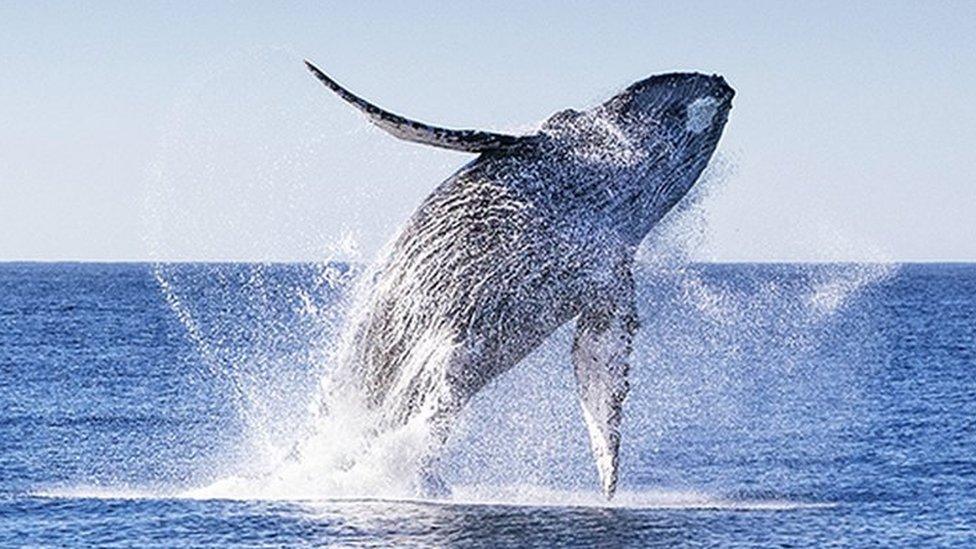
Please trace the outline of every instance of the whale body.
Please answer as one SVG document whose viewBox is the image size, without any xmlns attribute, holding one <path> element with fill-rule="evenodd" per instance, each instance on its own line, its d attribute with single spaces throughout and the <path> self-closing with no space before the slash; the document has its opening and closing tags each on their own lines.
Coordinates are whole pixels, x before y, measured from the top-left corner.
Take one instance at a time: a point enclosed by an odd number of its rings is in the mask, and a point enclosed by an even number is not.
<svg viewBox="0 0 976 549">
<path fill-rule="evenodd" d="M 576 330 L 569 359 L 574 369 L 578 394 L 603 493 L 611 499 L 617 486 L 622 406 L 628 391 L 629 354 L 639 324 L 632 268 L 635 251 L 652 227 L 687 193 L 707 165 L 726 124 L 734 92 L 721 76 L 695 73 L 661 74 L 639 81 L 603 103 L 587 110 L 563 110 L 548 118 L 536 133 L 518 136 L 481 131 L 438 128 L 393 114 L 355 96 L 306 60 L 307 68 L 326 86 L 365 114 L 370 122 L 400 139 L 479 155 L 438 186 L 418 208 L 372 274 L 371 289 L 357 319 L 346 359 L 370 407 L 380 412 L 384 426 L 392 428 L 418 418 L 431 422 L 442 441 L 449 433 L 451 420 L 473 395 L 498 376 L 514 366 L 562 325 L 576 319 Z"/>
</svg>

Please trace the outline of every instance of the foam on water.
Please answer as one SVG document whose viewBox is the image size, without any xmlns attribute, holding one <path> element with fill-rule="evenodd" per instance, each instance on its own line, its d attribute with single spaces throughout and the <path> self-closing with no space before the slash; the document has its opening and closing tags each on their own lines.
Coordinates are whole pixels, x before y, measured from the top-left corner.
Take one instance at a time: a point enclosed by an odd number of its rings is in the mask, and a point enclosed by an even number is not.
<svg viewBox="0 0 976 549">
<path fill-rule="evenodd" d="M 739 510 L 787 510 L 829 507 L 835 505 L 831 503 L 794 501 L 774 499 L 734 499 L 701 492 L 677 490 L 621 490 L 609 502 L 597 491 L 568 491 L 535 486 L 515 485 L 513 486 L 489 487 L 479 486 L 475 487 L 457 486 L 450 502 L 454 504 L 489 505 L 513 505 L 535 507 L 573 507 L 639 509 L 716 509 Z"/>
<path fill-rule="evenodd" d="M 307 510 L 351 504 L 376 503 L 412 505 L 513 506 L 540 508 L 582 508 L 648 510 L 660 509 L 677 510 L 785 511 L 836 507 L 837 503 L 798 501 L 783 499 L 734 499 L 695 491 L 667 490 L 619 491 L 612 501 L 606 501 L 600 493 L 589 491 L 570 491 L 523 485 L 501 486 L 456 486 L 450 498 L 434 499 L 375 495 L 371 496 L 318 496 L 306 494 L 290 495 L 266 493 L 256 497 L 249 489 L 245 495 L 237 492 L 231 485 L 233 479 L 227 479 L 208 488 L 183 492 L 121 487 L 85 486 L 49 488 L 35 491 L 31 496 L 55 499 L 133 500 L 182 500 L 277 501 L 303 504 Z"/>
<path fill-rule="evenodd" d="M 401 428 L 377 434 L 372 430 L 375 425 L 371 414 L 351 400 L 332 399 L 329 403 L 329 413 L 316 422 L 317 428 L 298 440 L 287 457 L 270 467 L 245 476 L 231 475 L 206 486 L 181 492 L 180 496 L 201 499 L 236 499 L 309 500 L 366 497 L 389 498 L 406 498 L 418 493 L 417 475 L 428 446 L 428 427 L 421 417 Z"/>
</svg>

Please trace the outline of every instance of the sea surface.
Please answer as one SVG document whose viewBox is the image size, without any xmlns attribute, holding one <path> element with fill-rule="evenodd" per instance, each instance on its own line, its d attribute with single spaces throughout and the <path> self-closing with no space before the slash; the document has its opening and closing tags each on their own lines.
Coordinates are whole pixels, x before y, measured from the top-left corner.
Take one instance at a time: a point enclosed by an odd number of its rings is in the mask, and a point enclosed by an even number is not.
<svg viewBox="0 0 976 549">
<path fill-rule="evenodd" d="M 637 273 L 642 326 L 633 358 L 633 389 L 626 404 L 620 492 L 610 504 L 601 499 L 574 390 L 569 354 L 573 325 L 558 331 L 544 346 L 477 396 L 465 412 L 439 465 L 453 495 L 432 501 L 411 493 L 396 458 L 350 469 L 345 424 L 322 425 L 322 387 L 353 296 L 357 269 L 341 264 L 64 264 L 5 263 L 0 272 L 0 546 L 488 546 L 976 546 L 976 264 L 642 264 Z"/>
</svg>

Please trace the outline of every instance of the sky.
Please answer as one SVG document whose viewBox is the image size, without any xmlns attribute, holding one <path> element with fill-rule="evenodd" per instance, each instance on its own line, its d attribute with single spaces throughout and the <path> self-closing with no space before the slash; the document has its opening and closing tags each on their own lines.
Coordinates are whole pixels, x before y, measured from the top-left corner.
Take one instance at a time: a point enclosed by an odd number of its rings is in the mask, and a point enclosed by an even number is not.
<svg viewBox="0 0 976 549">
<path fill-rule="evenodd" d="M 472 156 L 399 142 L 372 128 L 309 76 L 300 62 L 306 56 L 353 91 L 386 108 L 437 125 L 528 133 L 555 111 L 595 105 L 635 81 L 662 71 L 689 70 L 723 74 L 738 93 L 717 157 L 696 201 L 694 258 L 716 261 L 976 261 L 976 32 L 976 2 L 398 2 L 394 3 L 148 2 L 0 2 L 0 260 L 86 261 L 197 260 L 301 261 L 374 254 L 434 187 Z"/>
</svg>

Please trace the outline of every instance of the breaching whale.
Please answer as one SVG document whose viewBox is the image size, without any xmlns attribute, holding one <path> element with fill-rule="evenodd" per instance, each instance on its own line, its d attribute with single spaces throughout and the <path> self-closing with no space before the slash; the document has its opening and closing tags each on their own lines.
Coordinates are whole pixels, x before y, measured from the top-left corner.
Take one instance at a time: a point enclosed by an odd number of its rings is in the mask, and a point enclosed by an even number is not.
<svg viewBox="0 0 976 549">
<path fill-rule="evenodd" d="M 516 136 L 484 131 L 438 128 L 388 112 L 356 96 L 306 60 L 307 68 L 327 87 L 366 115 L 369 121 L 397 139 L 479 155 L 439 185 L 418 208 L 371 275 L 371 289 L 359 312 L 345 361 L 354 372 L 369 406 L 379 413 L 386 428 L 401 425 L 421 416 L 433 426 L 442 443 L 452 418 L 467 401 L 494 378 L 510 369 L 560 326 L 577 319 L 571 354 L 579 399 L 604 495 L 611 499 L 617 486 L 622 404 L 628 392 L 629 357 L 638 322 L 632 266 L 635 251 L 650 229 L 687 193 L 706 166 L 723 132 L 734 92 L 720 76 L 695 73 L 661 74 L 639 81 L 600 105 L 581 111 L 569 109 L 553 114 L 536 133 Z"/>
</svg>

